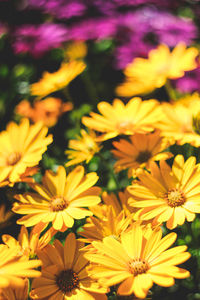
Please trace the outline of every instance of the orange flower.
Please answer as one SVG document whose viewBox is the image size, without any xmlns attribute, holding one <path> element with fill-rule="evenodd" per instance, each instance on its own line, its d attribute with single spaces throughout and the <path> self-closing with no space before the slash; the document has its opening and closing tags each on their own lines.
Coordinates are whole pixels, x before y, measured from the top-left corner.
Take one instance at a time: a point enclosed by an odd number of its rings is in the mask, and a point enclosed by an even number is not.
<svg viewBox="0 0 200 300">
<path fill-rule="evenodd" d="M 94 280 L 89 277 L 86 271 L 86 266 L 88 265 L 88 261 L 83 257 L 83 253 L 79 251 L 83 246 L 83 244 L 75 239 L 75 235 L 70 232 L 65 241 L 64 247 L 59 240 L 55 240 L 53 245 L 49 245 L 42 251 L 38 254 L 43 263 L 41 278 L 34 280 L 32 286 L 32 290 L 30 294 L 32 299 L 55 299 L 60 300 L 67 299 L 76 300 L 74 299 L 95 300 L 106 300 L 107 298 L 105 294 L 108 290 L 102 287 Z"/>
<path fill-rule="evenodd" d="M 144 133 L 149 132 L 154 130 L 156 124 L 161 117 L 161 113 L 159 103 L 158 101 L 152 99 L 147 101 L 142 101 L 142 99 L 138 97 L 133 98 L 125 105 L 121 100 L 117 99 L 114 100 L 112 105 L 106 102 L 100 102 L 98 105 L 98 109 L 102 115 L 92 112 L 90 114 L 91 117 L 83 117 L 82 121 L 84 125 L 92 129 L 104 133 L 97 139 L 102 141 L 113 138 L 119 135 L 123 134 L 128 135 L 132 135 L 136 133 Z"/>
<path fill-rule="evenodd" d="M 27 214 L 16 222 L 19 224 L 23 224 L 26 226 L 33 226 L 40 222 L 47 224 L 51 222 L 54 229 L 63 231 L 72 227 L 74 223 L 74 219 L 81 219 L 94 213 L 84 207 L 94 206 L 100 202 L 99 194 L 101 190 L 99 187 L 92 186 L 99 180 L 97 175 L 94 171 L 84 176 L 84 168 L 80 165 L 67 175 L 64 167 L 60 166 L 58 169 L 56 174 L 51 171 L 46 171 L 46 172 L 42 180 L 42 185 L 38 184 L 32 184 L 31 187 L 38 193 L 26 193 L 22 195 L 16 195 L 16 198 L 22 203 L 14 203 L 13 212 L 21 214 Z"/>
<path fill-rule="evenodd" d="M 46 150 L 48 145 L 52 142 L 52 136 L 50 135 L 46 136 L 48 129 L 40 122 L 39 122 L 31 126 L 28 119 L 23 119 L 18 126 L 15 122 L 10 122 L 5 131 L 0 132 L 0 142 L 1 146 L 0 153 L 0 181 L 2 186 L 4 181 L 9 182 L 12 186 L 15 182 L 22 181 L 22 178 L 26 177 L 25 174 L 27 175 L 27 168 L 36 166 L 41 159 L 43 154 Z M 33 169 L 30 170 L 33 171 Z"/>
<path fill-rule="evenodd" d="M 184 262 L 190 257 L 190 253 L 185 251 L 188 246 L 180 246 L 168 249 L 174 242 L 177 236 L 176 233 L 171 233 L 162 238 L 162 230 L 158 229 L 152 230 L 149 226 L 147 229 L 143 229 L 139 224 L 135 224 L 132 229 L 121 234 L 121 242 L 111 237 L 107 237 L 103 239 L 103 242 L 98 241 L 91 243 L 96 250 L 96 252 L 90 252 L 85 253 L 85 257 L 92 263 L 88 268 L 88 272 L 92 278 L 99 280 L 100 283 L 109 287 L 114 285 L 119 284 L 117 293 L 121 295 L 130 295 L 133 293 L 139 298 L 145 298 L 149 290 L 152 286 L 155 283 L 161 286 L 168 287 L 174 285 L 174 278 L 178 278 L 180 279 L 189 277 L 190 273 L 188 271 L 178 267 L 176 265 Z"/>
<path fill-rule="evenodd" d="M 130 137 L 130 142 L 122 138 L 120 141 L 112 142 L 116 149 L 110 151 L 119 159 L 114 166 L 115 172 L 120 172 L 121 170 L 128 169 L 128 177 L 135 176 L 141 169 L 145 168 L 148 169 L 150 161 L 158 161 L 162 159 L 164 160 L 168 159 L 174 155 L 169 152 L 163 152 L 166 148 L 170 146 L 169 141 L 160 136 L 160 131 L 155 131 L 154 133 L 146 134 L 136 134 Z"/>
<path fill-rule="evenodd" d="M 54 126 L 57 122 L 59 117 L 64 113 L 73 109 L 73 104 L 70 102 L 63 103 L 61 99 L 52 97 L 49 97 L 45 99 L 40 101 L 36 101 L 33 103 L 33 107 L 30 105 L 29 101 L 25 100 L 21 101 L 17 106 L 16 109 L 16 113 L 20 115 L 28 118 L 35 123 L 39 121 L 42 121 L 46 126 L 50 127 Z"/>
</svg>

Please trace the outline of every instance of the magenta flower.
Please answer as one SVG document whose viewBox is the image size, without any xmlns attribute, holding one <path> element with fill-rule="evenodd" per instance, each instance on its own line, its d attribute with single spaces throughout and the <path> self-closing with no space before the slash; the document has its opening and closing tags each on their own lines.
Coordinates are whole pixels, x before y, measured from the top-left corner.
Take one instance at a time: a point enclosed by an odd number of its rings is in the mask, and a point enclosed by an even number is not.
<svg viewBox="0 0 200 300">
<path fill-rule="evenodd" d="M 54 48 L 60 47 L 65 40 L 66 42 L 68 31 L 65 26 L 60 24 L 45 23 L 40 25 L 23 25 L 15 30 L 14 37 L 13 46 L 15 53 L 24 53 L 28 52 L 35 57 L 40 57 L 46 52 Z"/>
<path fill-rule="evenodd" d="M 30 8 L 34 8 L 41 9 L 43 12 L 51 14 L 54 16 L 59 19 L 68 19 L 74 17 L 81 16 L 85 13 L 86 7 L 86 2 L 88 1 L 80 0 L 32 0 L 28 0 Z"/>
</svg>

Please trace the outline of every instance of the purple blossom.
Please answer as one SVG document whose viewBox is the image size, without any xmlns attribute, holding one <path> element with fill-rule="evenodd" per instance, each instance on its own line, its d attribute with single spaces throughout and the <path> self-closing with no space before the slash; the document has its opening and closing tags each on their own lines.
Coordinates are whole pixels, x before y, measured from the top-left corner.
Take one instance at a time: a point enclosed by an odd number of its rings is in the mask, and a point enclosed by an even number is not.
<svg viewBox="0 0 200 300">
<path fill-rule="evenodd" d="M 174 83 L 175 86 L 180 92 L 185 93 L 191 93 L 195 91 L 196 91 L 200 92 L 200 84 L 199 86 L 200 78 L 200 67 L 197 68 L 197 69 L 187 72 L 186 72 L 184 77 L 177 79 Z"/>
<path fill-rule="evenodd" d="M 164 43 L 171 47 L 182 41 L 188 45 L 197 37 L 197 30 L 193 22 L 189 19 L 177 17 L 165 11 L 159 11 L 154 8 L 143 8 L 136 11 L 124 14 L 118 17 L 119 23 L 117 31 L 117 35 L 118 45 L 115 52 L 116 68 L 123 68 L 136 57 L 140 57 L 141 56 L 146 57 L 149 51 L 154 48 L 159 44 Z"/>
<path fill-rule="evenodd" d="M 74 25 L 71 26 L 69 30 L 69 39 L 74 40 L 99 40 L 114 37 L 116 34 L 117 26 L 117 22 L 118 24 L 117 18 L 104 17 L 100 17 L 102 18 L 89 19 L 79 22 Z"/>
<path fill-rule="evenodd" d="M 86 7 L 86 5 L 83 0 L 33 0 L 29 0 L 29 7 L 31 8 L 35 8 L 40 9 L 46 13 L 52 14 L 54 16 L 60 19 L 68 19 L 74 17 L 81 16 L 85 13 Z"/>
<path fill-rule="evenodd" d="M 105 15 L 110 15 L 117 12 L 120 7 L 131 8 L 131 7 L 135 8 L 139 5 L 155 4 L 158 8 L 159 6 L 162 8 L 168 7 L 172 8 L 177 7 L 178 3 L 180 6 L 180 1 L 182 2 L 182 0 L 162 0 L 163 1 L 157 0 L 27 0 L 27 4 L 29 8 L 39 9 L 46 13 L 52 14 L 54 16 L 59 19 L 68 19 L 72 17 L 79 17 L 87 14 L 96 10 L 97 14 L 99 13 Z"/>
<path fill-rule="evenodd" d="M 28 52 L 35 57 L 40 57 L 46 52 L 54 48 L 61 46 L 64 41 L 66 41 L 67 37 L 68 31 L 65 26 L 60 24 L 45 23 L 40 25 L 24 25 L 16 29 L 14 36 L 13 46 L 15 53 L 24 53 Z"/>
</svg>

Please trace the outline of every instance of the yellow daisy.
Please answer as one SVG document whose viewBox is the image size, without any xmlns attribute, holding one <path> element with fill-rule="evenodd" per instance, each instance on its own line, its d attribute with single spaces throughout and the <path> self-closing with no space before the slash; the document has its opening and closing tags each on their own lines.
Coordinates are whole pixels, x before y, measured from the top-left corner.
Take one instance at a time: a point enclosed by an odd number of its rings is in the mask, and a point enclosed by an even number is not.
<svg viewBox="0 0 200 300">
<path fill-rule="evenodd" d="M 47 224 L 51 222 L 54 229 L 63 231 L 73 226 L 74 222 L 74 219 L 81 219 L 94 214 L 89 210 L 85 208 L 96 205 L 101 201 L 99 195 L 101 190 L 99 187 L 93 186 L 98 180 L 97 173 L 93 172 L 84 175 L 84 169 L 82 166 L 78 166 L 71 172 L 67 175 L 64 167 L 60 166 L 56 173 L 47 170 L 42 180 L 42 185 L 38 184 L 32 184 L 31 187 L 38 193 L 27 193 L 20 195 L 15 195 L 19 202 L 14 203 L 13 212 L 21 214 L 27 214 L 16 222 L 19 224 L 23 224 L 27 227 L 36 225 L 40 222 Z"/>
<path fill-rule="evenodd" d="M 163 115 L 163 119 L 156 125 L 161 131 L 162 135 L 168 138 L 172 138 L 176 140 L 178 144 L 182 145 L 186 143 L 190 143 L 192 145 L 196 147 L 200 146 L 200 96 L 196 93 L 186 98 L 182 99 L 177 102 L 165 103 L 162 104 Z"/>
<path fill-rule="evenodd" d="M 82 121 L 84 125 L 94 130 L 98 131 L 103 134 L 97 139 L 102 141 L 113 138 L 119 135 L 132 135 L 136 133 L 144 133 L 149 132 L 154 130 L 156 124 L 161 117 L 161 112 L 159 102 L 155 100 L 151 99 L 147 101 L 142 101 L 142 98 L 136 97 L 130 100 L 126 105 L 121 100 L 117 99 L 114 100 L 112 105 L 107 102 L 100 102 L 98 105 L 98 109 L 102 115 L 92 112 L 90 114 L 91 117 L 83 117 Z"/>
<path fill-rule="evenodd" d="M 65 50 L 65 56 L 70 60 L 82 60 L 86 57 L 87 53 L 87 44 L 82 41 L 73 41 L 68 44 Z"/>
<path fill-rule="evenodd" d="M 0 288 L 6 288 L 10 286 L 15 287 L 25 286 L 24 285 L 24 277 L 38 277 L 42 274 L 40 273 L 42 272 L 32 269 L 41 266 L 41 260 L 22 261 L 18 255 L 18 249 L 13 248 L 9 248 L 5 245 L 4 244 L 0 244 Z"/>
<path fill-rule="evenodd" d="M 27 278 L 25 279 L 24 280 L 24 284 L 22 286 L 18 287 L 8 287 L 4 289 L 1 290 L 1 293 L 0 300 L 27 300 L 28 298 L 28 294 L 29 282 Z"/>
<path fill-rule="evenodd" d="M 131 231 L 122 233 L 120 242 L 111 237 L 104 238 L 103 242 L 93 242 L 92 246 L 98 250 L 94 253 L 91 252 L 85 253 L 85 257 L 92 263 L 88 270 L 92 278 L 99 280 L 100 283 L 109 286 L 119 284 L 117 292 L 120 295 L 130 295 L 133 293 L 139 298 L 145 298 L 149 290 L 152 286 L 155 283 L 161 286 L 168 287 L 174 285 L 174 278 L 178 278 L 180 279 L 189 277 L 191 275 L 188 271 L 178 267 L 176 265 L 184 262 L 190 257 L 190 253 L 186 252 L 187 246 L 180 246 L 168 249 L 174 242 L 177 236 L 176 233 L 171 233 L 162 238 L 162 230 L 152 230 L 149 226 L 148 230 L 148 234 L 137 224 L 134 225 Z"/>
<path fill-rule="evenodd" d="M 116 239 L 120 239 L 121 233 L 125 231 L 131 223 L 132 219 L 132 216 L 126 217 L 124 211 L 121 211 L 116 217 L 112 206 L 107 206 L 106 213 L 106 214 L 103 219 L 99 219 L 95 217 L 92 217 L 88 218 L 87 222 L 82 228 L 79 234 L 85 238 L 86 239 L 80 239 L 81 241 L 85 241 L 85 243 L 91 243 L 96 240 L 103 240 L 104 237 L 110 236 Z"/>
<path fill-rule="evenodd" d="M 94 215 L 100 219 L 102 219 L 106 218 L 108 206 L 112 206 L 113 212 L 115 217 L 119 215 L 121 213 L 122 209 L 127 217 L 128 216 L 137 210 L 135 209 L 128 204 L 128 200 L 131 196 L 131 195 L 126 188 L 124 191 L 120 191 L 116 194 L 112 192 L 110 193 L 103 191 L 102 196 L 101 194 L 102 201 L 101 203 L 95 206 L 90 208 Z"/>
<path fill-rule="evenodd" d="M 31 88 L 31 95 L 37 96 L 42 98 L 65 87 L 75 78 L 80 74 L 83 72 L 86 67 L 85 63 L 81 61 L 71 61 L 67 63 L 63 63 L 58 71 L 52 73 L 46 72 L 44 72 L 42 77 L 39 82 L 32 84 L 30 90 Z"/>
<path fill-rule="evenodd" d="M 190 222 L 194 220 L 195 216 L 195 213 L 200 213 L 200 184 L 199 186 L 200 171 L 199 164 L 196 165 L 196 161 L 195 157 L 190 157 L 185 163 L 183 155 L 177 155 L 174 160 L 172 168 L 164 161 L 160 161 L 160 169 L 154 161 L 150 165 L 150 169 L 151 173 L 145 171 L 138 175 L 139 181 L 134 182 L 128 189 L 132 196 L 129 201 L 129 204 L 134 207 L 140 209 L 138 216 L 143 220 L 149 220 L 153 219 L 153 224 L 156 222 L 160 223 L 167 222 L 166 224 L 167 228 L 172 229 L 178 225 L 182 225 L 185 221 L 185 219 Z"/>
<path fill-rule="evenodd" d="M 94 155 L 100 151 L 101 147 L 100 148 L 100 143 L 96 142 L 96 134 L 92 131 L 89 133 L 82 129 L 80 133 L 80 136 L 75 139 L 69 141 L 69 146 L 70 150 L 66 150 L 65 152 L 68 156 L 69 161 L 66 163 L 66 167 L 74 165 L 84 161 L 87 163 L 91 160 Z"/>
<path fill-rule="evenodd" d="M 167 45 L 162 44 L 155 49 L 151 50 L 147 59 L 143 58 L 136 58 L 125 68 L 124 73 L 126 77 L 125 83 L 119 86 L 116 91 L 119 96 L 131 96 L 144 93 L 148 93 L 152 91 L 156 88 L 159 88 L 165 85 L 167 79 L 174 79 L 179 78 L 184 76 L 185 71 L 189 71 L 194 69 L 198 66 L 195 60 L 198 54 L 198 48 L 192 47 L 186 49 L 186 45 L 183 43 L 179 43 L 171 52 Z"/>
<path fill-rule="evenodd" d="M 30 295 L 32 299 L 55 299 L 59 300 L 68 299 L 74 300 L 78 299 L 83 300 L 106 300 L 107 298 L 105 294 L 108 290 L 102 287 L 94 280 L 89 277 L 86 271 L 86 266 L 88 265 L 88 261 L 83 257 L 83 253 L 79 251 L 83 246 L 84 244 L 76 240 L 75 235 L 70 232 L 65 241 L 64 247 L 59 240 L 55 240 L 53 245 L 48 245 L 44 250 L 39 253 L 39 256 L 43 263 L 41 278 L 36 279 L 33 281 L 32 288 Z"/>
<path fill-rule="evenodd" d="M 38 172 L 39 168 L 38 166 L 34 167 L 27 167 L 24 173 L 19 175 L 19 178 L 14 182 L 19 182 L 34 183 L 35 181 L 35 180 L 32 176 L 36 174 Z M 0 183 L 0 187 L 3 187 L 9 185 L 9 186 L 13 186 L 14 183 L 11 183 L 9 179 L 9 177 L 8 177 L 1 182 Z"/>
<path fill-rule="evenodd" d="M 163 152 L 166 148 L 170 146 L 169 141 L 160 136 L 160 131 L 155 131 L 154 133 L 146 134 L 136 134 L 130 137 L 130 143 L 128 140 L 122 139 L 118 141 L 112 142 L 116 149 L 111 150 L 114 155 L 118 159 L 114 166 L 115 172 L 119 172 L 122 170 L 128 169 L 128 177 L 135 176 L 138 170 L 140 170 L 144 168 L 148 169 L 150 161 L 155 161 L 164 160 L 168 159 L 174 155 L 169 152 Z"/>
<path fill-rule="evenodd" d="M 23 256 L 23 258 L 27 260 L 31 259 L 36 258 L 37 251 L 43 249 L 51 240 L 57 231 L 52 227 L 44 234 L 40 237 L 41 232 L 37 232 L 35 227 L 32 229 L 30 233 L 30 237 L 28 231 L 25 226 L 22 226 L 17 240 L 13 237 L 7 234 L 2 235 L 2 240 L 9 248 L 13 248 L 18 249 L 18 254 L 19 256 Z M 41 226 L 40 230 L 43 230 L 45 226 Z"/>
<path fill-rule="evenodd" d="M 44 126 L 41 121 L 31 126 L 28 119 L 22 119 L 21 123 L 18 126 L 15 122 L 10 122 L 5 131 L 0 132 L 0 143 L 1 147 L 0 152 L 0 182 L 8 181 L 11 185 L 18 181 L 21 181 L 20 176 L 26 173 L 28 167 L 32 167 L 37 165 L 42 158 L 42 154 L 46 151 L 47 147 L 52 141 L 52 135 L 47 136 L 48 128 Z"/>
</svg>

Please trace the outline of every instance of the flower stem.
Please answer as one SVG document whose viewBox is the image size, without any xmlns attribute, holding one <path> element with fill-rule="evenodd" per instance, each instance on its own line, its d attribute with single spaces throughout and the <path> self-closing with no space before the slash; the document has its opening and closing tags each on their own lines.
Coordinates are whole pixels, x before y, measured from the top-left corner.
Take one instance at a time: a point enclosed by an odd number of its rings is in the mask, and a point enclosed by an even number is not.
<svg viewBox="0 0 200 300">
<path fill-rule="evenodd" d="M 81 77 L 84 82 L 86 88 L 90 98 L 93 104 L 96 106 L 98 99 L 97 91 L 96 90 L 93 83 L 92 82 L 89 75 L 88 71 L 87 70 L 81 74 Z"/>
<path fill-rule="evenodd" d="M 170 80 L 167 80 L 165 86 L 165 88 L 170 99 L 171 100 L 177 100 L 177 96 L 175 91 L 171 84 Z"/>
</svg>

